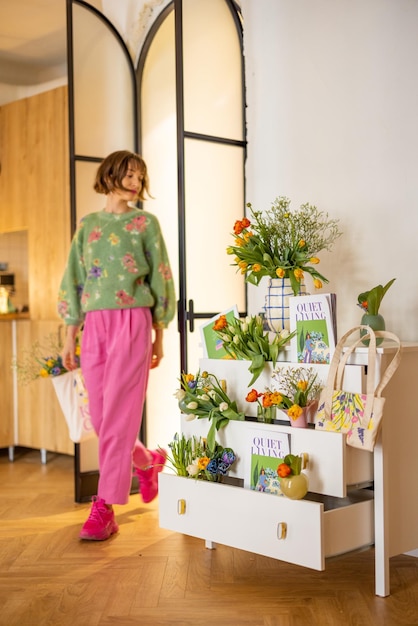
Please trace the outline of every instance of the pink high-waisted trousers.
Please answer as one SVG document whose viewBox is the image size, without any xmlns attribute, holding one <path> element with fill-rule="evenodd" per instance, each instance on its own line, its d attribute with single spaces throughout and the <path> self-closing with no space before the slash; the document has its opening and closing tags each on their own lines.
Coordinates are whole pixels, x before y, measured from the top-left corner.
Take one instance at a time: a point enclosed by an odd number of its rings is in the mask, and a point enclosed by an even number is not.
<svg viewBox="0 0 418 626">
<path fill-rule="evenodd" d="M 93 426 L 98 436 L 99 444 L 99 470 L 100 474 L 97 495 L 109 504 L 127 504 L 129 496 L 132 476 L 132 451 L 138 439 L 149 374 L 152 351 L 152 320 L 150 308 L 133 308 L 87 312 L 85 319 L 82 342 L 81 367 L 89 398 L 89 407 Z"/>
</svg>

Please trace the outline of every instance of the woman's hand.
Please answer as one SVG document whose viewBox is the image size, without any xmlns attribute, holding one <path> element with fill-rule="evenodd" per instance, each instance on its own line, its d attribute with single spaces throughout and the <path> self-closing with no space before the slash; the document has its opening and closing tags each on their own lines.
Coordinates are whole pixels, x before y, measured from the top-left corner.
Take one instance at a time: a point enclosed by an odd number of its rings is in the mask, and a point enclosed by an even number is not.
<svg viewBox="0 0 418 626">
<path fill-rule="evenodd" d="M 76 338 L 78 331 L 78 326 L 67 326 L 67 330 L 65 342 L 63 348 L 61 352 L 62 361 L 64 366 L 67 370 L 75 370 L 78 366 L 76 359 Z"/>
<path fill-rule="evenodd" d="M 152 357 L 150 367 L 152 369 L 159 366 L 160 362 L 164 355 L 163 352 L 163 329 L 154 329 L 155 334 L 155 338 L 152 347 Z"/>
</svg>

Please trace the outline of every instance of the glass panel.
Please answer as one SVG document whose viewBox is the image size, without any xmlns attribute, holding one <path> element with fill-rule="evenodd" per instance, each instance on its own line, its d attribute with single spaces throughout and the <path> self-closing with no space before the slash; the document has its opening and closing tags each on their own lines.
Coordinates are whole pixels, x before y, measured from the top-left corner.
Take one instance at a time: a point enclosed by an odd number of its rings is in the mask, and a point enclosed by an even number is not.
<svg viewBox="0 0 418 626">
<path fill-rule="evenodd" d="M 242 96 L 241 56 L 240 44 L 235 23 L 225 0 L 183 0 L 183 21 L 184 97 L 185 131 L 243 140 L 242 113 L 243 109 Z"/>
<path fill-rule="evenodd" d="M 105 156 L 116 150 L 125 149 L 134 150 L 133 101 L 133 93 L 132 78 L 125 54 L 119 42 L 109 28 L 90 11 L 78 5 L 73 5 L 74 57 L 74 108 L 75 130 L 75 154 Z"/>
<path fill-rule="evenodd" d="M 174 277 L 176 281 L 179 275 L 178 262 L 177 174 L 176 111 L 175 91 L 174 12 L 171 12 L 164 21 L 155 36 L 148 53 L 144 67 L 141 88 L 141 104 L 142 152 L 148 168 L 150 180 L 150 187 L 153 198 L 144 203 L 144 209 L 158 216 L 167 246 Z M 177 387 L 176 381 L 179 377 L 180 352 L 179 345 L 179 336 L 176 321 L 174 320 L 164 332 L 164 352 L 166 356 L 157 369 L 150 372 L 147 396 L 147 442 L 150 447 L 160 445 L 164 447 L 172 440 L 174 433 L 180 431 L 180 420 L 177 402 L 173 395 Z M 162 386 L 162 380 L 168 384 Z"/>
<path fill-rule="evenodd" d="M 77 225 L 82 217 L 90 213 L 101 210 L 105 207 L 105 196 L 94 191 L 93 186 L 96 174 L 99 164 L 90 162 L 78 161 L 76 164 L 76 196 L 77 218 Z"/>
<path fill-rule="evenodd" d="M 231 257 L 227 255 L 226 249 L 233 241 L 231 234 L 235 220 L 243 217 L 244 207 L 243 186 L 242 182 L 244 150 L 238 147 L 199 141 L 190 139 L 185 142 L 186 220 L 186 240 L 187 290 L 188 298 L 193 299 L 196 312 L 217 312 L 236 304 L 239 310 L 245 310 L 244 291 L 243 287 L 244 279 L 237 275 L 235 266 L 231 266 Z"/>
</svg>

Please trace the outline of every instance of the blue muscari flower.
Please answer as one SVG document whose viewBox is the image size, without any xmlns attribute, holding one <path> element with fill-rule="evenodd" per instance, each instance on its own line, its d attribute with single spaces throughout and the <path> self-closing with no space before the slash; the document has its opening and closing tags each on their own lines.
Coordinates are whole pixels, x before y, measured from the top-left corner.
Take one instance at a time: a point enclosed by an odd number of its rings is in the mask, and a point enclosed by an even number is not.
<svg viewBox="0 0 418 626">
<path fill-rule="evenodd" d="M 222 461 L 220 461 L 218 465 L 217 472 L 222 475 L 227 475 L 228 472 L 230 468 L 231 463 L 226 463 Z"/>
<path fill-rule="evenodd" d="M 193 380 L 192 380 L 187 383 L 187 384 L 190 389 L 194 389 L 196 387 L 197 383 L 197 381 Z"/>
<path fill-rule="evenodd" d="M 54 366 L 51 370 L 51 375 L 53 376 L 57 376 L 61 374 L 61 368 L 58 366 Z"/>
<path fill-rule="evenodd" d="M 212 459 L 208 464 L 206 468 L 207 471 L 212 474 L 217 474 L 218 472 L 218 460 L 216 459 Z"/>
</svg>

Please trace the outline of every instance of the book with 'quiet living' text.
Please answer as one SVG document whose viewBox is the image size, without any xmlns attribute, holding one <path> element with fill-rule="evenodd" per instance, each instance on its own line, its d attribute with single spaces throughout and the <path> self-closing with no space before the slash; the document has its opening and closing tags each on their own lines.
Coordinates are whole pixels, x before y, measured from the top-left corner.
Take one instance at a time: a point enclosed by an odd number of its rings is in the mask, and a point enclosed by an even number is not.
<svg viewBox="0 0 418 626">
<path fill-rule="evenodd" d="M 324 294 L 295 296 L 289 299 L 290 331 L 296 330 L 296 334 L 291 341 L 291 360 L 301 363 L 312 364 L 329 364 L 336 346 L 336 295 L 329 293 Z"/>
</svg>

